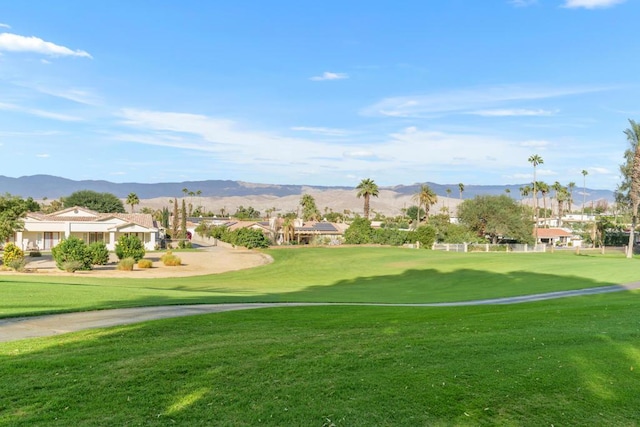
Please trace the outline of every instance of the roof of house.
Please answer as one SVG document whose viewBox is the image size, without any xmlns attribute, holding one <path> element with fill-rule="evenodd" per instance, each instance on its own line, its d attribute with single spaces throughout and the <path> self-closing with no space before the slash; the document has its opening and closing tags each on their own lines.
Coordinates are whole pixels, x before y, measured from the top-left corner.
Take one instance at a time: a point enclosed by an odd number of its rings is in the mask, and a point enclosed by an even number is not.
<svg viewBox="0 0 640 427">
<path fill-rule="evenodd" d="M 547 238 L 566 237 L 570 237 L 574 235 L 570 232 L 561 228 L 537 228 L 537 234 L 538 238 Z"/>
<path fill-rule="evenodd" d="M 83 222 L 100 222 L 115 218 L 125 222 L 141 226 L 147 228 L 157 228 L 157 225 L 151 214 L 133 213 L 129 214 L 125 213 L 99 213 L 86 208 L 76 207 L 70 208 L 48 214 L 44 214 L 39 212 L 35 213 L 29 213 L 28 216 L 39 221 L 57 221 L 62 222 L 66 221 Z"/>
</svg>

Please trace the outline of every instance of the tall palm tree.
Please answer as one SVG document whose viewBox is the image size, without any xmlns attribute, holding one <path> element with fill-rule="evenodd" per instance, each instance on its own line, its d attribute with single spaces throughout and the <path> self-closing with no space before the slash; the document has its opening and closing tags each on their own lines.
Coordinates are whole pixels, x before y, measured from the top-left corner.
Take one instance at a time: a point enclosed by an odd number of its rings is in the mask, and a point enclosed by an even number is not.
<svg viewBox="0 0 640 427">
<path fill-rule="evenodd" d="M 537 199 L 536 176 L 536 170 L 537 166 L 544 163 L 543 158 L 535 153 L 528 158 L 528 162 L 532 164 L 534 169 L 533 176 L 533 186 L 534 204 L 534 215 L 535 219 L 534 223 L 535 239 L 536 245 L 538 240 L 537 213 Z"/>
<path fill-rule="evenodd" d="M 463 183 L 459 183 L 458 185 L 460 197 L 460 200 L 462 200 L 462 195 L 465 188 L 465 187 Z"/>
<path fill-rule="evenodd" d="M 541 181 L 537 183 L 538 190 L 539 190 L 542 196 L 543 200 L 543 219 L 546 227 L 547 212 L 546 209 L 546 196 L 549 192 L 549 188 L 548 184 L 542 181 Z"/>
<path fill-rule="evenodd" d="M 131 206 L 131 213 L 134 213 L 134 207 L 140 203 L 139 196 L 138 198 L 137 194 L 132 192 L 133 193 L 129 193 L 126 200 L 126 204 Z"/>
<path fill-rule="evenodd" d="M 367 220 L 369 218 L 370 208 L 370 197 L 378 197 L 379 193 L 379 189 L 377 185 L 372 179 L 367 178 L 362 180 L 356 188 L 358 191 L 357 196 L 358 198 L 363 197 L 364 199 L 364 216 Z"/>
<path fill-rule="evenodd" d="M 429 210 L 431 206 L 437 203 L 437 196 L 433 190 L 426 184 L 422 184 L 418 192 L 413 196 L 413 200 L 417 202 L 418 206 L 417 223 L 421 222 L 419 219 L 420 207 L 424 205 L 425 219 L 428 220 L 429 214 Z"/>
<path fill-rule="evenodd" d="M 633 120 L 629 120 L 630 128 L 626 129 L 624 132 L 630 145 L 634 153 L 630 181 L 629 197 L 631 202 L 632 214 L 632 220 L 626 257 L 628 258 L 632 258 L 635 241 L 635 229 L 637 225 L 638 217 L 638 210 L 640 203 L 640 125 Z"/>
<path fill-rule="evenodd" d="M 576 186 L 576 183 L 574 182 L 569 182 L 567 186 L 567 189 L 569 193 L 569 197 L 568 201 L 569 205 L 569 210 L 571 213 L 572 209 L 572 206 L 574 202 L 573 195 L 574 190 Z"/>
<path fill-rule="evenodd" d="M 581 218 L 584 222 L 584 211 L 586 200 L 586 176 L 588 175 L 588 171 L 586 170 L 582 170 L 583 180 L 583 200 L 582 209 Z"/>
</svg>

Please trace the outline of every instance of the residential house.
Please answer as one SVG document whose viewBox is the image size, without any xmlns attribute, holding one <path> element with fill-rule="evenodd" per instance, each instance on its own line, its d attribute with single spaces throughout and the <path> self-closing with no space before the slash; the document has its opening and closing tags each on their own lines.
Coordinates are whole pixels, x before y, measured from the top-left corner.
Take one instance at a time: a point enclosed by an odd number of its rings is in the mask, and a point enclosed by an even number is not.
<svg viewBox="0 0 640 427">
<path fill-rule="evenodd" d="M 123 235 L 134 235 L 140 238 L 146 250 L 151 250 L 155 249 L 158 239 L 159 228 L 150 214 L 143 214 L 99 213 L 83 207 L 73 207 L 49 214 L 37 213 L 28 213 L 24 220 L 24 229 L 15 234 L 14 243 L 24 250 L 49 250 L 58 244 L 61 240 L 74 236 L 83 240 L 88 244 L 98 241 L 104 242 L 109 250 L 114 250 L 119 237 Z"/>
</svg>

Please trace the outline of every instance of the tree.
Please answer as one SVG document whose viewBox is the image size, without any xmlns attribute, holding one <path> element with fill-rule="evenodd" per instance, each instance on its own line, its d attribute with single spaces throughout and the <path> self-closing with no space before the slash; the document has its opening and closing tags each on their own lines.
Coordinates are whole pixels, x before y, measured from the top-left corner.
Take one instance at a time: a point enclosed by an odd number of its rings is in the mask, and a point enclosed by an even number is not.
<svg viewBox="0 0 640 427">
<path fill-rule="evenodd" d="M 177 198 L 174 198 L 173 203 L 174 203 L 173 210 L 172 221 L 171 234 L 171 238 L 174 239 L 178 239 L 179 237 L 179 214 Z"/>
<path fill-rule="evenodd" d="M 139 196 L 138 198 L 137 194 L 132 192 L 133 193 L 129 193 L 126 199 L 126 204 L 130 206 L 131 206 L 131 213 L 134 213 L 134 207 L 140 203 Z"/>
<path fill-rule="evenodd" d="M 549 192 L 549 186 L 546 182 L 541 181 L 537 183 L 537 187 L 541 194 L 543 199 L 543 218 L 546 224 L 546 215 L 547 211 L 546 202 L 546 196 Z"/>
<path fill-rule="evenodd" d="M 624 132 L 630 147 L 624 153 L 625 162 L 620 167 L 621 174 L 623 179 L 622 183 L 618 185 L 616 192 L 616 201 L 630 208 L 632 220 L 626 257 L 631 258 L 633 254 L 633 248 L 635 241 L 635 230 L 638 220 L 638 208 L 640 204 L 640 125 L 633 120 L 629 119 L 630 126 Z"/>
<path fill-rule="evenodd" d="M 92 270 L 92 256 L 86 243 L 82 240 L 72 235 L 68 238 L 63 240 L 57 245 L 52 248 L 51 252 L 56 264 L 59 269 L 68 271 L 83 270 Z"/>
<path fill-rule="evenodd" d="M 371 222 L 367 219 L 362 217 L 356 217 L 352 222 L 347 230 L 345 230 L 344 237 L 345 243 L 350 244 L 362 244 L 371 243 L 372 236 L 373 230 L 371 226 Z"/>
<path fill-rule="evenodd" d="M 23 229 L 24 224 L 22 219 L 26 214 L 33 207 L 29 201 L 29 199 L 25 200 L 18 196 L 13 196 L 7 193 L 3 196 L 0 196 L 0 243 L 4 242 L 13 236 L 15 232 L 20 231 Z"/>
<path fill-rule="evenodd" d="M 588 175 L 588 171 L 586 170 L 582 170 L 583 180 L 583 199 L 582 210 L 581 219 L 584 220 L 584 211 L 586 200 L 586 176 Z"/>
<path fill-rule="evenodd" d="M 537 194 L 538 190 L 536 186 L 537 177 L 536 176 L 536 170 L 537 166 L 544 163 L 543 158 L 535 153 L 528 158 L 528 162 L 533 165 L 533 193 L 534 201 L 533 205 L 534 219 L 534 230 L 536 242 L 538 237 L 537 228 L 538 219 L 537 217 L 538 213 L 537 208 Z"/>
<path fill-rule="evenodd" d="M 463 183 L 459 183 L 458 185 L 459 189 L 460 199 L 461 201 L 463 197 L 462 194 L 463 196 L 463 192 L 465 188 L 465 187 Z"/>
<path fill-rule="evenodd" d="M 429 212 L 431 206 L 437 203 L 437 196 L 433 190 L 426 184 L 422 184 L 418 192 L 413 196 L 413 200 L 417 202 L 419 207 L 424 206 L 426 220 L 428 220 Z M 416 218 L 418 223 L 420 222 L 420 218 Z"/>
<path fill-rule="evenodd" d="M 300 204 L 303 208 L 302 217 L 304 221 L 316 221 L 320 219 L 321 215 L 316 205 L 315 199 L 309 194 L 304 194 L 300 200 Z"/>
<path fill-rule="evenodd" d="M 506 195 L 495 196 L 485 195 L 463 201 L 458 208 L 458 216 L 461 223 L 477 233 L 478 237 L 487 238 L 495 244 L 502 240 L 513 240 L 524 243 L 532 243 L 532 224 L 527 218 L 527 213 L 525 208 Z"/>
<path fill-rule="evenodd" d="M 180 238 L 182 239 L 186 239 L 187 237 L 187 212 L 186 203 L 184 199 L 182 199 L 181 219 L 180 226 Z"/>
<path fill-rule="evenodd" d="M 126 213 L 122 200 L 110 193 L 100 193 L 90 190 L 81 190 L 73 193 L 69 196 L 63 199 L 63 204 L 64 208 L 70 208 L 76 206 L 83 207 L 102 213 Z"/>
<path fill-rule="evenodd" d="M 379 189 L 377 185 L 373 180 L 368 178 L 366 179 L 362 179 L 358 186 L 355 188 L 359 190 L 357 194 L 357 198 L 364 197 L 364 218 L 368 219 L 370 211 L 370 197 L 378 197 L 379 193 Z"/>
</svg>

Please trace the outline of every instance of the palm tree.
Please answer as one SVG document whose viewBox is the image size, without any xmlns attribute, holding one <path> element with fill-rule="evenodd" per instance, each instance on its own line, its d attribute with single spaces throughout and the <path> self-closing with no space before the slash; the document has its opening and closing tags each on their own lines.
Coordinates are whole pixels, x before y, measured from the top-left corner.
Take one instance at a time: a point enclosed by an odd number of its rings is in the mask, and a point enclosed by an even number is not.
<svg viewBox="0 0 640 427">
<path fill-rule="evenodd" d="M 640 203 L 640 125 L 633 120 L 629 120 L 630 127 L 624 131 L 628 141 L 629 142 L 634 153 L 630 181 L 629 196 L 631 203 L 632 213 L 632 220 L 626 257 L 628 258 L 632 258 L 635 241 L 635 229 L 637 225 L 638 217 L 638 210 Z"/>
<path fill-rule="evenodd" d="M 546 196 L 549 192 L 549 186 L 545 182 L 541 181 L 537 183 L 537 186 L 542 196 L 543 200 L 543 218 L 545 225 L 545 229 L 546 227 L 547 212 L 546 209 Z"/>
<path fill-rule="evenodd" d="M 465 187 L 463 183 L 459 183 L 458 185 L 460 197 L 460 200 L 462 200 L 462 195 L 465 188 Z"/>
<path fill-rule="evenodd" d="M 535 220 L 534 222 L 535 240 L 536 245 L 538 240 L 537 215 L 537 199 L 536 176 L 536 167 L 544 162 L 541 156 L 535 154 L 528 157 L 528 162 L 532 164 L 534 169 L 533 176 L 533 180 L 534 210 L 533 208 Z"/>
<path fill-rule="evenodd" d="M 425 219 L 428 220 L 429 210 L 431 206 L 437 203 L 437 196 L 433 190 L 426 184 L 422 184 L 417 194 L 413 195 L 413 200 L 417 202 L 418 206 L 417 223 L 421 222 L 420 221 L 419 216 L 421 206 L 424 205 Z"/>
<path fill-rule="evenodd" d="M 584 211 L 586 200 L 586 176 L 588 175 L 588 171 L 586 170 L 582 170 L 583 180 L 583 200 L 582 209 L 581 218 L 584 222 Z"/>
<path fill-rule="evenodd" d="M 140 202 L 139 198 L 136 193 L 131 192 L 133 193 L 129 193 L 126 200 L 126 204 L 131 206 L 131 213 L 134 213 L 134 209 L 135 205 L 139 204 Z"/>
<path fill-rule="evenodd" d="M 357 194 L 357 198 L 364 197 L 364 215 L 365 219 L 369 219 L 370 207 L 370 196 L 378 197 L 379 193 L 379 189 L 377 185 L 373 180 L 368 178 L 366 179 L 362 179 L 358 186 L 355 188 L 359 190 Z"/>
<path fill-rule="evenodd" d="M 569 182 L 567 186 L 568 191 L 569 193 L 569 197 L 568 201 L 569 205 L 569 210 L 571 213 L 572 209 L 572 206 L 574 202 L 573 196 L 573 192 L 576 186 L 575 182 Z"/>
</svg>

